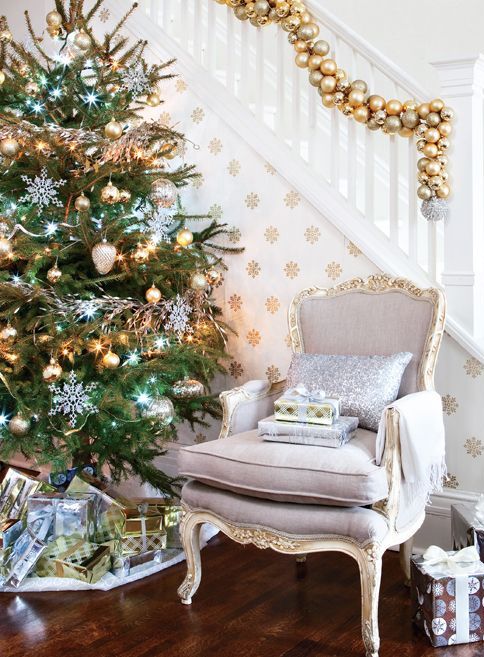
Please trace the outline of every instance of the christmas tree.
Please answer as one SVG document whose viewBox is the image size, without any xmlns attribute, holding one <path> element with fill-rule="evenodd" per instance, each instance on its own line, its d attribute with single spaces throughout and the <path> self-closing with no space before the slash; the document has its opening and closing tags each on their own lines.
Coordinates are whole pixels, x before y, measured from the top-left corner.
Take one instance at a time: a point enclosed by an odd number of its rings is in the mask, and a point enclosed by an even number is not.
<svg viewBox="0 0 484 657">
<path fill-rule="evenodd" d="M 197 175 L 192 165 L 174 165 L 186 144 L 184 135 L 155 120 L 142 120 L 143 109 L 161 104 L 158 83 L 170 77 L 170 62 L 150 67 L 144 58 L 145 42 L 129 43 L 121 29 L 135 7 L 101 40 L 93 33 L 92 22 L 104 1 L 97 0 L 89 11 L 83 11 L 83 0 L 58 1 L 46 17 L 46 34 L 37 38 L 26 11 L 31 46 L 14 41 L 4 17 L 0 26 L 0 430 L 0 457 L 6 460 L 17 452 L 57 473 L 70 466 L 94 462 L 115 481 L 132 474 L 171 495 L 174 482 L 154 466 L 153 459 L 164 453 L 165 441 L 174 439 L 178 422 L 206 424 L 205 416 L 219 416 L 218 400 L 209 393 L 208 383 L 222 367 L 226 330 L 212 296 L 212 288 L 220 281 L 223 251 L 231 250 L 213 240 L 230 230 L 205 215 L 185 214 L 179 191 Z M 199 232 L 188 229 L 194 220 L 203 220 Z"/>
</svg>

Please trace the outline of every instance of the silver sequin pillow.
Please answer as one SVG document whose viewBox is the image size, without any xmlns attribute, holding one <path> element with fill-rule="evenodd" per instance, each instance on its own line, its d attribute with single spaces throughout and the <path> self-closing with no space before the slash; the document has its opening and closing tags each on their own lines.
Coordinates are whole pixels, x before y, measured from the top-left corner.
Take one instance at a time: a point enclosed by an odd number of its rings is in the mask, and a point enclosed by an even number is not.
<svg viewBox="0 0 484 657">
<path fill-rule="evenodd" d="M 358 417 L 360 427 L 377 431 L 383 408 L 397 398 L 403 374 L 413 355 L 408 352 L 401 352 L 388 356 L 373 355 L 369 356 L 302 354 L 293 355 L 286 382 L 286 389 L 292 388 L 301 383 L 309 390 L 324 390 L 327 397 L 341 398 L 341 415 Z"/>
</svg>

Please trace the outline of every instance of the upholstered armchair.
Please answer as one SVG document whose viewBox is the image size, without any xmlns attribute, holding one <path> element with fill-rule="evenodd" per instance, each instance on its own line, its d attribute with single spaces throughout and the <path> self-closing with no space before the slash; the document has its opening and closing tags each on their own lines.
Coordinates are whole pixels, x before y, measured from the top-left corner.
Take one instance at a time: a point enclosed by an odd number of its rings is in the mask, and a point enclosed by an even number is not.
<svg viewBox="0 0 484 657">
<path fill-rule="evenodd" d="M 183 604 L 190 604 L 200 582 L 201 574 L 199 535 L 201 523 L 210 522 L 235 541 L 294 555 L 301 559 L 309 552 L 340 551 L 353 557 L 359 566 L 362 594 L 362 633 L 367 657 L 377 657 L 379 648 L 378 602 L 383 552 L 390 546 L 399 545 L 404 574 L 408 579 L 412 538 L 424 521 L 426 496 L 415 496 L 402 477 L 398 411 L 393 408 L 385 409 L 386 439 L 381 465 L 376 464 L 376 433 L 363 429 L 344 447 L 337 449 L 266 442 L 257 434 L 257 421 L 272 414 L 274 401 L 284 389 L 284 381 L 272 385 L 259 381 L 254 381 L 221 394 L 224 416 L 219 440 L 182 449 L 180 453 L 180 473 L 189 479 L 182 491 L 183 516 L 181 534 L 187 560 L 187 575 L 178 592 Z M 293 351 L 297 353 L 388 355 L 404 351 L 414 354 L 401 381 L 399 397 L 433 389 L 433 375 L 445 322 L 445 300 L 438 289 L 420 289 L 407 280 L 375 275 L 366 280 L 354 279 L 329 290 L 315 287 L 304 290 L 293 299 L 289 311 L 289 328 Z M 422 405 L 409 405 L 418 410 Z"/>
</svg>

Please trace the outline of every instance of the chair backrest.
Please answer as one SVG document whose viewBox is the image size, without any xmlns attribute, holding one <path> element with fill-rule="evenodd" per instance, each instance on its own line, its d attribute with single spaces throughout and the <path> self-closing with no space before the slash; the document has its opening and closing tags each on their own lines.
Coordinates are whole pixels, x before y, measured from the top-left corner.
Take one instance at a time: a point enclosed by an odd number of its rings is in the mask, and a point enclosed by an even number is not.
<svg viewBox="0 0 484 657">
<path fill-rule="evenodd" d="M 432 389 L 434 369 L 444 329 L 446 305 L 443 293 L 435 288 L 420 289 L 409 280 L 401 278 L 392 278 L 386 275 L 373 275 L 366 279 L 355 278 L 332 288 L 311 287 L 302 291 L 293 298 L 289 310 L 289 328 L 293 352 L 300 353 L 339 354 L 354 355 L 388 355 L 403 351 L 411 352 L 413 357 L 404 374 L 398 397 L 421 390 Z"/>
</svg>

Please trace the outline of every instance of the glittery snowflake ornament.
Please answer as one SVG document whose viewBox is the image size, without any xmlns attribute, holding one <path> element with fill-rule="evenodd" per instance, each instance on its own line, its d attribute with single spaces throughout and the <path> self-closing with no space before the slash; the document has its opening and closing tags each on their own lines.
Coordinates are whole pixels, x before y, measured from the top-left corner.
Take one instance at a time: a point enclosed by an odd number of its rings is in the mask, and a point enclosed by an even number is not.
<svg viewBox="0 0 484 657">
<path fill-rule="evenodd" d="M 83 382 L 78 382 L 76 372 L 71 371 L 69 375 L 69 382 L 64 382 L 62 386 L 53 384 L 49 385 L 49 389 L 53 394 L 52 403 L 52 407 L 48 414 L 51 416 L 61 414 L 65 415 L 69 417 L 69 426 L 74 427 L 79 415 L 86 414 L 97 413 L 98 409 L 89 399 L 89 394 L 96 388 L 98 384 L 93 382 L 85 386 Z"/>
<path fill-rule="evenodd" d="M 166 312 L 165 331 L 172 331 L 178 334 L 187 333 L 191 333 L 193 329 L 190 325 L 189 320 L 192 309 L 191 305 L 185 298 L 178 294 L 173 298 L 168 300 L 163 304 Z"/>
<path fill-rule="evenodd" d="M 161 242 L 170 240 L 169 232 L 173 226 L 174 220 L 173 215 L 167 208 L 159 207 L 154 209 L 152 213 L 148 215 L 143 226 L 141 228 L 142 232 L 148 233 L 152 241 L 156 244 Z"/>
<path fill-rule="evenodd" d="M 121 76 L 123 88 L 134 95 L 137 96 L 150 92 L 151 86 L 148 77 L 142 65 L 138 65 L 138 66 L 126 69 Z"/>
<path fill-rule="evenodd" d="M 27 184 L 26 190 L 26 194 L 19 199 L 19 203 L 28 202 L 39 206 L 38 214 L 40 214 L 43 207 L 47 207 L 52 204 L 63 208 L 63 204 L 58 197 L 58 189 L 66 183 L 65 179 L 58 180 L 54 180 L 48 177 L 46 168 L 41 169 L 41 174 L 36 176 L 32 179 L 25 175 L 21 175 L 21 179 Z"/>
</svg>

